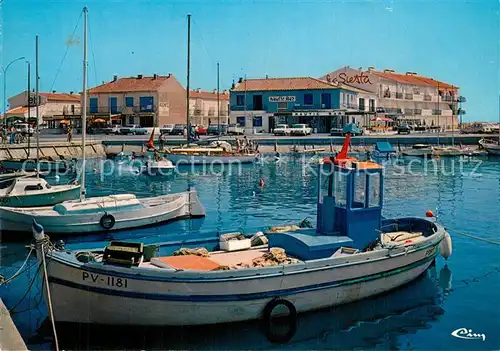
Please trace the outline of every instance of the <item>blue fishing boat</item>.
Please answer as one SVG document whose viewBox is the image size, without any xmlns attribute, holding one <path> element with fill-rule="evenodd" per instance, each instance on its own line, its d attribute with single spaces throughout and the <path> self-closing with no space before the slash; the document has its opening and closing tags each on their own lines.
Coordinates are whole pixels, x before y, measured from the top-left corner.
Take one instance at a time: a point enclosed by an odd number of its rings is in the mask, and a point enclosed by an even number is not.
<svg viewBox="0 0 500 351">
<path fill-rule="evenodd" d="M 284 226 L 250 237 L 240 233 L 229 233 L 207 238 L 162 243 L 158 253 L 145 247 L 142 243 L 112 242 L 103 249 L 70 251 L 56 248 L 48 242 L 41 226 L 35 224 L 33 228 L 38 258 L 45 263 L 48 286 L 46 296 L 55 321 L 85 323 L 147 325 L 191 325 L 225 323 L 264 318 L 269 319 L 275 310 L 285 309 L 292 318 L 297 313 L 348 303 L 388 291 L 411 281 L 423 274 L 440 253 L 447 259 L 451 254 L 451 239 L 445 229 L 428 212 L 428 218 L 407 217 L 390 219 L 382 217 L 383 197 L 383 167 L 371 161 L 362 162 L 347 155 L 350 136 L 337 157 L 327 158 L 318 166 L 318 194 L 316 227 L 300 226 Z"/>
</svg>

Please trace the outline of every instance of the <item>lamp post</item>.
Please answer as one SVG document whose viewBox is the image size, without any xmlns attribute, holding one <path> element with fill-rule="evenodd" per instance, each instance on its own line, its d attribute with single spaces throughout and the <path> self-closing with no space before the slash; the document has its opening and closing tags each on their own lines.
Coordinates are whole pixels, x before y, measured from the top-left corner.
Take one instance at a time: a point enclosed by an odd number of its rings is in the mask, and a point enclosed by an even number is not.
<svg viewBox="0 0 500 351">
<path fill-rule="evenodd" d="M 14 63 L 18 61 L 23 60 L 25 59 L 24 55 L 23 57 L 20 57 L 12 61 L 4 68 L 2 68 L 3 74 L 3 110 L 5 122 L 6 122 L 6 100 L 7 102 L 6 95 L 6 73 L 9 67 Z"/>
</svg>

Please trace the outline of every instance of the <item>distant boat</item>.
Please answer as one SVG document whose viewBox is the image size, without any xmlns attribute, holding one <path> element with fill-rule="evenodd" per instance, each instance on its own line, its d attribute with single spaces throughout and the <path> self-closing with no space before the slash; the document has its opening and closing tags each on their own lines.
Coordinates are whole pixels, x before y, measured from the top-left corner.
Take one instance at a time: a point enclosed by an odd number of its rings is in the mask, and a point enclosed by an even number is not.
<svg viewBox="0 0 500 351">
<path fill-rule="evenodd" d="M 441 147 L 434 147 L 432 151 L 432 156 L 449 157 L 451 157 L 463 155 L 463 149 L 462 151 L 459 147 L 449 146 L 443 146 Z"/>
<path fill-rule="evenodd" d="M 148 159 L 142 167 L 141 171 L 143 174 L 154 175 L 169 175 L 173 173 L 176 167 L 174 166 L 172 162 L 166 159 L 154 160 Z"/>
<path fill-rule="evenodd" d="M 489 154 L 494 155 L 500 155 L 500 143 L 498 140 L 486 139 L 482 138 L 479 142 L 479 143 Z"/>
<path fill-rule="evenodd" d="M 390 143 L 386 141 L 387 142 L 376 142 L 374 152 L 373 150 L 372 156 L 375 158 L 389 158 L 394 155 L 396 154 L 396 150 L 394 148 Z"/>
<path fill-rule="evenodd" d="M 45 160 L 43 159 L 39 161 L 31 159 L 10 159 L 6 160 L 2 160 L 1 163 L 2 167 L 9 170 L 33 172 L 37 170 L 37 163 L 39 163 L 39 168 L 41 172 L 64 172 L 70 170 L 74 165 L 74 161 L 70 160 Z"/>
<path fill-rule="evenodd" d="M 433 148 L 433 147 L 426 144 L 414 144 L 411 149 L 409 149 L 402 151 L 402 155 L 407 156 L 424 157 L 428 157 L 432 156 Z"/>
<path fill-rule="evenodd" d="M 75 184 L 51 186 L 45 179 L 33 177 L 17 177 L 7 182 L 4 180 L 0 185 L 0 206 L 17 207 L 30 207 L 54 205 L 67 200 L 75 199 L 79 196 L 80 186 Z"/>
</svg>

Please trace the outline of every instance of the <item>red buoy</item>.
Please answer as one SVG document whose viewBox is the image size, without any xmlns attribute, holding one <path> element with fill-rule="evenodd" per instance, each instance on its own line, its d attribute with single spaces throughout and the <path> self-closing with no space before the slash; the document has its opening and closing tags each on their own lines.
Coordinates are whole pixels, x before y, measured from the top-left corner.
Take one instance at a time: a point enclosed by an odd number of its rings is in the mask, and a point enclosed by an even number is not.
<svg viewBox="0 0 500 351">
<path fill-rule="evenodd" d="M 262 187 L 266 186 L 265 185 L 264 179 L 262 177 L 259 182 L 259 186 Z"/>
<path fill-rule="evenodd" d="M 426 216 L 429 217 L 434 217 L 434 215 L 433 211 L 429 210 L 426 212 Z"/>
</svg>

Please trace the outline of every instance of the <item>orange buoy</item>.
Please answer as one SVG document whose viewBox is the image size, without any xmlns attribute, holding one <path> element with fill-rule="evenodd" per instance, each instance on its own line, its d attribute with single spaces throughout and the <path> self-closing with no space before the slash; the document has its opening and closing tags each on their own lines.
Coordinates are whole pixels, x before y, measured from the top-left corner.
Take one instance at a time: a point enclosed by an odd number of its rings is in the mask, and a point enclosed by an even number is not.
<svg viewBox="0 0 500 351">
<path fill-rule="evenodd" d="M 262 187 L 266 186 L 265 185 L 264 179 L 262 177 L 259 182 L 259 186 Z"/>
<path fill-rule="evenodd" d="M 429 217 L 434 217 L 434 215 L 433 211 L 429 210 L 427 211 L 426 212 L 426 216 Z"/>
</svg>

